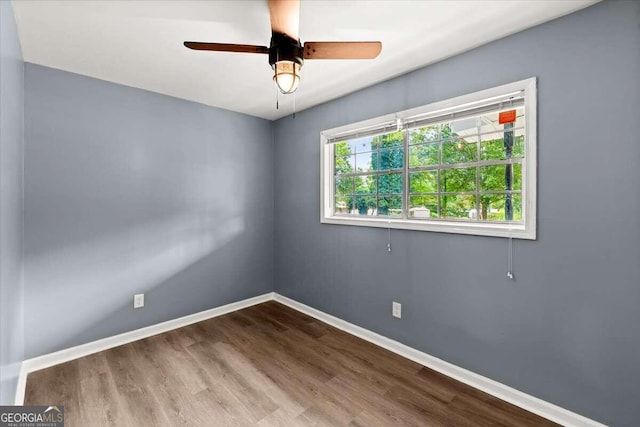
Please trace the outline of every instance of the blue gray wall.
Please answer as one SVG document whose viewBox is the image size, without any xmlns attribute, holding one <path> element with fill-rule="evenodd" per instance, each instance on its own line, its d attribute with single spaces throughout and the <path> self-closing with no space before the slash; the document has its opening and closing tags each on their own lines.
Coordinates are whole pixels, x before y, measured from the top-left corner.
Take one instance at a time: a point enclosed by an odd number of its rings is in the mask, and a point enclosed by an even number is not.
<svg viewBox="0 0 640 427">
<path fill-rule="evenodd" d="M 605 2 L 416 71 L 278 121 L 275 125 L 275 220 L 275 291 L 468 369 L 584 415 L 614 425 L 637 425 L 640 416 L 637 393 L 640 388 L 640 198 L 638 166 L 640 162 L 640 2 Z M 507 243 L 504 239 L 425 232 L 395 231 L 391 233 L 393 253 L 386 251 L 387 231 L 383 229 L 319 224 L 319 134 L 322 130 L 535 76 L 539 78 L 538 113 L 538 241 L 514 241 L 515 282 L 506 279 Z M 391 317 L 391 301 L 403 303 L 403 317 L 400 321 Z"/>
<path fill-rule="evenodd" d="M 13 404 L 16 388 L 19 365 L 24 355 L 23 312 L 22 245 L 22 231 L 23 227 L 22 202 L 23 121 L 24 111 L 24 65 L 12 8 L 10 2 L 0 1 L 0 240 L 0 405 Z"/>
<path fill-rule="evenodd" d="M 33 357 L 268 292 L 273 290 L 273 140 L 269 121 L 27 63 L 25 98 L 25 223 L 24 246 L 25 290 L 25 357 Z M 133 310 L 133 294 L 145 292 L 146 307 Z"/>
</svg>

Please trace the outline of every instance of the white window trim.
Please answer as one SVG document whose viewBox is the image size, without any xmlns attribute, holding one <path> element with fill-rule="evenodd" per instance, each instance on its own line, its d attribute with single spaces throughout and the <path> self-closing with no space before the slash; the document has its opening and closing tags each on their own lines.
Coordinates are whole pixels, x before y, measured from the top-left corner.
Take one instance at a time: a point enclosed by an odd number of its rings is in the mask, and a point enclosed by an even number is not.
<svg viewBox="0 0 640 427">
<path fill-rule="evenodd" d="M 536 214 L 537 186 L 536 177 L 537 161 L 537 82 L 536 77 L 488 89 L 392 114 L 338 127 L 321 132 L 320 143 L 321 162 L 320 169 L 320 197 L 321 223 L 360 226 L 427 231 L 500 237 L 509 237 L 532 240 L 536 240 Z M 405 119 L 419 115 L 435 114 L 451 109 L 456 109 L 462 106 L 524 90 L 525 101 L 524 105 L 526 118 L 525 123 L 525 158 L 523 162 L 522 193 L 523 224 L 511 224 L 447 221 L 443 220 L 418 220 L 382 217 L 355 217 L 338 216 L 333 214 L 334 193 L 333 154 L 333 145 L 326 142 L 333 136 L 393 121 L 400 123 Z"/>
</svg>

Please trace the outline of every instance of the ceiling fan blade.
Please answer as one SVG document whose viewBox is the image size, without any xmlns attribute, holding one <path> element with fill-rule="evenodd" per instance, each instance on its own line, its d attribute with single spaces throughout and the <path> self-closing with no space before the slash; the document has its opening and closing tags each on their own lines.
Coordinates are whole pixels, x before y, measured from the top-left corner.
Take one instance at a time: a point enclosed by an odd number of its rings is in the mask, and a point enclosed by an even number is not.
<svg viewBox="0 0 640 427">
<path fill-rule="evenodd" d="M 304 43 L 304 59 L 374 59 L 380 54 L 382 47 L 382 43 L 378 41 L 370 41 L 368 42 L 308 42 Z"/>
<path fill-rule="evenodd" d="M 251 53 L 257 53 L 264 54 L 268 53 L 268 47 L 264 46 L 251 45 L 218 43 L 198 42 L 185 41 L 184 46 L 194 50 L 217 51 L 228 52 Z"/>
<path fill-rule="evenodd" d="M 269 0 L 269 8 L 272 33 L 281 33 L 286 35 L 297 41 L 299 38 L 300 0 Z"/>
</svg>

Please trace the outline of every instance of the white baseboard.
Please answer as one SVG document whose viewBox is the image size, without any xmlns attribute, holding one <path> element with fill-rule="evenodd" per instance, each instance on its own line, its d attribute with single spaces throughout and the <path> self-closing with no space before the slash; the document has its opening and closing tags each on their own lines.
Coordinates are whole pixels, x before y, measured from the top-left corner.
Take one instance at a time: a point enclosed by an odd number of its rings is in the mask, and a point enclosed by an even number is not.
<svg viewBox="0 0 640 427">
<path fill-rule="evenodd" d="M 15 401 L 15 405 L 23 405 L 27 375 L 31 372 L 49 367 L 145 338 L 235 311 L 268 301 L 274 300 L 289 307 L 402 356 L 533 413 L 565 426 L 574 426 L 603 427 L 604 425 L 595 421 L 465 369 L 343 320 L 279 294 L 272 292 L 183 317 L 59 351 L 23 361 L 19 376 Z"/>
<path fill-rule="evenodd" d="M 565 426 L 576 426 L 603 427 L 604 425 L 600 423 L 500 383 L 415 349 L 366 329 L 343 320 L 274 292 L 274 300 L 348 333 L 363 339 L 457 380 L 528 411 Z"/>
<path fill-rule="evenodd" d="M 23 405 L 24 401 L 27 375 L 31 372 L 43 369 L 115 347 L 192 324 L 226 314 L 274 299 L 273 292 L 261 295 L 200 312 L 135 330 L 102 339 L 22 361 L 15 400 L 15 405 Z"/>
</svg>

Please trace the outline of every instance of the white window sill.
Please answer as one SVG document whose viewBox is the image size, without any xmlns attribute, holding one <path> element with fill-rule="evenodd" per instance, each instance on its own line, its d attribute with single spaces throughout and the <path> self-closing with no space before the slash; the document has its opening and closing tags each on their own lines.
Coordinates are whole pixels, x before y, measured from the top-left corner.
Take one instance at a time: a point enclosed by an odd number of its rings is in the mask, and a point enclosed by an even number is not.
<svg viewBox="0 0 640 427">
<path fill-rule="evenodd" d="M 527 231 L 523 224 L 472 223 L 468 222 L 461 222 L 438 220 L 412 220 L 388 218 L 354 217 L 340 216 L 321 217 L 321 223 L 328 224 L 358 226 L 385 228 L 408 230 L 426 231 L 473 235 L 499 237 L 509 237 L 521 239 L 534 240 L 536 239 L 535 231 Z"/>
</svg>

